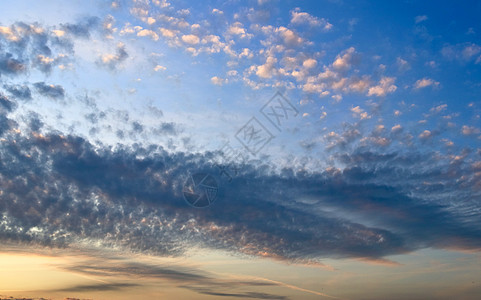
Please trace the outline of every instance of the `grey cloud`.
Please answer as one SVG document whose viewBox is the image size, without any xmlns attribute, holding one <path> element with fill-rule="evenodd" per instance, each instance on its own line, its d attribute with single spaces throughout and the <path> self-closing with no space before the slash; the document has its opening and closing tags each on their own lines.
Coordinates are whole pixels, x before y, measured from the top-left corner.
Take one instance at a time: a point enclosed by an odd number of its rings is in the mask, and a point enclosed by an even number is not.
<svg viewBox="0 0 481 300">
<path fill-rule="evenodd" d="M 49 85 L 44 82 L 38 82 L 34 84 L 34 86 L 39 93 L 44 96 L 56 99 L 61 98 L 59 99 L 64 98 L 65 94 L 65 91 L 62 86 L 58 85 L 53 85 L 51 84 Z"/>
<path fill-rule="evenodd" d="M 4 95 L 3 96 L 0 92 L 0 109 L 7 110 L 5 111 L 9 112 L 15 109 L 16 107 L 16 103 L 11 101 Z"/>
<path fill-rule="evenodd" d="M 8 36 L 0 35 L 0 76 L 14 76 L 27 71 L 31 68 L 36 69 L 44 73 L 48 74 L 52 71 L 54 66 L 69 60 L 69 54 L 73 53 L 73 43 L 75 38 L 89 38 L 91 33 L 95 31 L 102 32 L 102 30 L 97 17 L 92 17 L 78 23 L 61 25 L 60 28 L 66 31 L 67 35 L 60 37 L 56 35 L 53 31 L 56 27 L 50 27 L 44 26 L 38 23 L 31 23 L 17 22 L 8 26 L 12 36 Z"/>
<path fill-rule="evenodd" d="M 76 37 L 85 38 L 90 38 L 91 33 L 93 30 L 98 28 L 100 24 L 100 19 L 97 17 L 89 17 L 77 23 L 71 24 L 73 23 L 62 24 L 61 27 L 64 30 L 68 33 L 71 34 Z"/>
<path fill-rule="evenodd" d="M 24 100 L 31 100 L 32 98 L 31 92 L 29 87 L 26 85 L 4 85 L 4 87 L 11 95 L 17 99 Z"/>
<path fill-rule="evenodd" d="M 9 75 L 15 75 L 25 71 L 27 68 L 25 64 L 25 63 L 18 59 L 14 58 L 12 54 L 10 53 L 3 53 L 5 54 L 0 54 L 0 76 L 4 74 Z"/>
<path fill-rule="evenodd" d="M 278 300 L 289 299 L 288 297 L 284 296 L 255 292 L 236 293 L 228 292 L 221 292 L 213 290 L 209 288 L 201 287 L 186 287 L 189 289 L 198 292 L 198 293 L 207 295 L 223 297 L 225 298 L 228 297 L 248 299 L 274 299 Z"/>
<path fill-rule="evenodd" d="M 112 291 L 135 287 L 139 286 L 138 284 L 128 283 L 100 283 L 102 284 L 88 285 L 78 285 L 61 289 L 55 290 L 57 292 L 85 292 L 106 291 Z"/>
<path fill-rule="evenodd" d="M 17 148 L 2 149 L 1 173 L 12 178 L 24 177 L 26 181 L 16 180 L 4 188 L 8 195 L 0 208 L 7 217 L 7 226 L 0 230 L 3 236 L 28 241 L 40 240 L 48 244 L 67 244 L 77 238 L 91 238 L 143 251 L 174 255 L 179 254 L 190 244 L 203 244 L 209 247 L 226 249 L 247 254 L 268 256 L 295 261 L 315 260 L 322 257 L 356 257 L 379 258 L 389 255 L 402 253 L 424 247 L 445 247 L 457 240 L 463 248 L 480 247 L 480 230 L 467 224 L 439 205 L 424 203 L 409 196 L 399 187 L 391 187 L 376 183 L 374 179 L 385 175 L 379 168 L 373 169 L 363 166 L 347 168 L 343 173 L 335 174 L 322 173 L 316 174 L 291 173 L 284 176 L 275 175 L 249 165 L 221 194 L 221 198 L 208 210 L 193 210 L 184 203 L 180 191 L 184 177 L 190 170 L 217 173 L 216 168 L 208 163 L 214 154 L 198 155 L 168 154 L 158 147 L 148 149 L 140 147 L 120 149 L 113 153 L 108 150 L 94 151 L 92 145 L 79 137 L 50 134 L 44 137 L 25 139 L 15 137 Z M 322 199 L 314 201 L 315 206 L 296 201 L 301 198 Z M 28 234 L 28 229 L 36 226 L 42 228 L 43 234 Z M 375 221 L 378 226 L 362 225 L 362 217 Z M 338 214 L 328 214 L 322 207 L 337 207 Z M 37 148 L 35 156 L 25 157 L 22 152 L 30 152 Z M 360 219 L 345 217 L 356 213 Z M 375 164 L 380 160 L 373 155 L 371 159 Z M 182 229 L 187 223 L 192 230 Z M 356 159 L 345 156 L 344 161 Z M 213 223 L 218 229 L 210 230 Z M 143 160 L 135 158 L 147 155 Z"/>
</svg>

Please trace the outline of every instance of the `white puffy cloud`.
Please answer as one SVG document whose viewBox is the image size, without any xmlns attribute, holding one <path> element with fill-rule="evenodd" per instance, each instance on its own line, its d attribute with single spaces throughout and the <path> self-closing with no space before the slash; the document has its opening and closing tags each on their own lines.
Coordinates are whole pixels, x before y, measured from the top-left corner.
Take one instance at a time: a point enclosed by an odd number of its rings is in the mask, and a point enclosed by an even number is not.
<svg viewBox="0 0 481 300">
<path fill-rule="evenodd" d="M 310 58 L 305 60 L 304 59 L 303 66 L 308 69 L 314 68 L 317 64 L 317 61 L 314 59 Z"/>
<path fill-rule="evenodd" d="M 188 34 L 190 35 L 183 35 L 182 37 L 182 41 L 188 44 L 195 45 L 199 43 L 200 41 L 199 37 L 198 36 L 193 34 Z"/>
<path fill-rule="evenodd" d="M 351 78 L 347 86 L 347 90 L 349 91 L 353 91 L 361 93 L 368 89 L 371 83 L 369 76 L 364 76 L 361 78 Z"/>
<path fill-rule="evenodd" d="M 162 35 L 163 36 L 169 38 L 173 38 L 175 37 L 177 32 L 176 31 L 164 28 L 159 28 L 159 30 Z"/>
<path fill-rule="evenodd" d="M 151 30 L 145 29 L 143 29 L 137 33 L 137 36 L 141 37 L 145 37 L 147 36 L 152 38 L 152 40 L 157 41 L 159 38 L 158 34 Z"/>
<path fill-rule="evenodd" d="M 156 19 L 151 17 L 148 17 L 147 20 L 147 24 L 151 25 L 155 23 L 156 21 Z"/>
<path fill-rule="evenodd" d="M 370 87 L 368 91 L 368 96 L 373 96 L 371 95 L 380 96 L 384 96 L 389 93 L 396 91 L 397 87 L 394 83 L 395 82 L 395 78 L 391 77 L 382 77 L 378 85 Z"/>
<path fill-rule="evenodd" d="M 253 35 L 249 33 L 248 34 L 245 28 L 244 28 L 242 23 L 238 22 L 234 22 L 228 29 L 227 32 L 232 35 L 236 35 L 240 37 L 241 38 L 249 38 L 253 37 Z"/>
<path fill-rule="evenodd" d="M 321 27 L 325 31 L 332 29 L 333 25 L 323 18 L 320 19 L 314 16 L 313 16 L 306 12 L 301 12 L 299 8 L 294 9 L 296 10 L 291 11 L 291 24 L 307 24 L 310 26 L 317 27 Z"/>
<path fill-rule="evenodd" d="M 298 34 L 291 30 L 285 27 L 282 26 L 278 28 L 277 27 L 276 32 L 278 32 L 282 38 L 285 44 L 289 46 L 295 46 L 299 45 L 303 43 L 303 40 Z"/>
<path fill-rule="evenodd" d="M 432 132 L 428 130 L 424 130 L 420 135 L 419 133 L 419 138 L 425 140 L 431 138 L 433 136 Z"/>
<path fill-rule="evenodd" d="M 338 55 L 332 65 L 335 69 L 341 69 L 339 70 L 349 69 L 351 66 L 353 60 L 353 56 L 355 52 L 355 48 L 354 47 L 350 47 L 350 48 L 346 50 L 341 54 Z"/>
<path fill-rule="evenodd" d="M 366 119 L 370 119 L 371 117 L 370 115 L 361 108 L 359 107 L 361 106 L 351 107 L 351 112 L 352 112 L 354 117 L 360 118 L 362 120 Z"/>
<path fill-rule="evenodd" d="M 391 128 L 391 132 L 396 133 L 400 132 L 404 129 L 403 128 L 400 124 L 398 124 L 396 125 Z"/>
<path fill-rule="evenodd" d="M 274 57 L 271 56 L 267 57 L 266 62 L 264 65 L 257 66 L 256 71 L 256 75 L 262 78 L 271 78 L 275 73 L 276 72 L 275 65 L 277 63 L 277 59 Z"/>
<path fill-rule="evenodd" d="M 419 89 L 431 86 L 439 86 L 440 83 L 432 79 L 428 78 L 424 78 L 417 80 L 414 85 L 414 89 Z"/>
<path fill-rule="evenodd" d="M 253 52 L 249 49 L 248 48 L 244 48 L 241 53 L 240 53 L 238 57 L 241 58 L 245 57 L 250 59 L 251 58 L 254 56 Z"/>
</svg>

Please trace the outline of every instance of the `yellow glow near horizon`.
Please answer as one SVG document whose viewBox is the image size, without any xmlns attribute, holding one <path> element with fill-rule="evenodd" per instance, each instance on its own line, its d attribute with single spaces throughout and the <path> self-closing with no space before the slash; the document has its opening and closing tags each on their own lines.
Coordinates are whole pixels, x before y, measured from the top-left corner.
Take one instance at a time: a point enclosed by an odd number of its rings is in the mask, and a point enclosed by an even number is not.
<svg viewBox="0 0 481 300">
<path fill-rule="evenodd" d="M 88 281 L 88 280 L 70 272 L 67 272 L 54 266 L 68 263 L 63 257 L 55 257 L 33 254 L 0 253 L 0 292 L 15 291 L 27 291 L 49 289 L 55 289 L 65 285 Z"/>
<path fill-rule="evenodd" d="M 464 253 L 441 250 L 424 250 L 404 255 L 391 257 L 400 264 L 382 264 L 353 259 L 324 260 L 325 266 L 318 266 L 287 263 L 273 259 L 233 255 L 226 251 L 202 249 L 196 249 L 182 257 L 175 258 L 126 253 L 105 249 L 59 249 L 55 250 L 31 249 L 31 253 L 24 249 L 18 249 L 0 252 L 0 297 L 8 296 L 58 299 L 73 298 L 102 300 L 146 299 L 211 299 L 212 295 L 202 293 L 202 288 L 211 288 L 215 291 L 240 295 L 244 292 L 256 292 L 289 297 L 293 299 L 356 299 L 360 292 L 369 294 L 374 299 L 381 299 L 393 292 L 407 297 L 422 294 L 428 297 L 455 297 L 459 292 L 464 295 L 475 294 L 481 288 L 476 279 L 480 272 L 479 253 Z M 150 267 L 190 274 L 199 274 L 217 284 L 222 283 L 227 287 L 223 289 L 202 280 L 198 281 L 187 276 L 185 281 L 180 278 L 152 274 Z M 258 285 L 230 285 L 239 282 L 250 282 L 265 283 Z M 89 267 L 93 267 L 93 271 L 105 269 L 104 273 L 86 272 L 82 273 L 82 269 L 90 271 Z M 96 289 L 96 286 L 114 284 L 112 289 Z M 141 268 L 129 272 L 129 262 Z M 115 284 L 127 284 L 116 289 Z M 441 282 L 444 288 L 439 288 Z M 411 287 L 406 291 L 406 285 Z"/>
</svg>

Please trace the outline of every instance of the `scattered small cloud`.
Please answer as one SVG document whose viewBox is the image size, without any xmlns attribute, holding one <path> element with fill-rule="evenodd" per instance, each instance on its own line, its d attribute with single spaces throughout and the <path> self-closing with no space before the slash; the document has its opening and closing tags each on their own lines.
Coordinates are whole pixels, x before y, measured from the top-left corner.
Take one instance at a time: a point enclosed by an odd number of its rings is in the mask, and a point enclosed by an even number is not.
<svg viewBox="0 0 481 300">
<path fill-rule="evenodd" d="M 433 87 L 437 87 L 441 84 L 439 82 L 429 78 L 423 78 L 418 80 L 417 80 L 414 85 L 414 89 L 420 89 L 432 86 Z"/>
<path fill-rule="evenodd" d="M 428 18 L 426 15 L 418 15 L 420 16 L 416 16 L 415 19 L 415 23 L 417 24 L 425 21 L 429 19 Z"/>
</svg>

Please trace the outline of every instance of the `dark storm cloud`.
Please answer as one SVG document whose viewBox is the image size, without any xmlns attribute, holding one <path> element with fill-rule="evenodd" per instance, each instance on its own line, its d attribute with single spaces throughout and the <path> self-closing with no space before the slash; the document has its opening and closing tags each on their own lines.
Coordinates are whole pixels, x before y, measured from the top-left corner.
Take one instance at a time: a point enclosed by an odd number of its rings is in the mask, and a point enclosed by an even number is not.
<svg viewBox="0 0 481 300">
<path fill-rule="evenodd" d="M 338 150 L 333 158 L 344 167 L 342 171 L 334 168 L 316 172 L 308 172 L 298 168 L 278 170 L 260 160 L 248 162 L 229 184 L 212 161 L 222 153 L 191 154 L 179 152 L 171 153 L 158 146 L 117 146 L 115 150 L 92 144 L 84 138 L 52 132 L 38 133 L 43 125 L 40 117 L 33 114 L 22 122 L 31 128 L 24 133 L 17 129 L 19 120 L 10 120 L 6 114 L 16 108 L 15 100 L 29 91 L 27 86 L 6 85 L 5 89 L 13 96 L 0 98 L 0 132 L 2 140 L 0 147 L 0 240 L 66 247 L 78 240 L 99 240 L 106 246 L 119 246 L 142 252 L 170 255 L 181 255 L 190 247 L 197 245 L 247 254 L 297 262 L 312 262 L 327 257 L 354 257 L 374 260 L 427 247 L 481 249 L 480 213 L 478 198 L 481 179 L 470 160 L 452 162 L 449 157 L 411 152 L 379 153 L 367 147 L 353 147 L 361 134 L 358 124 L 345 126 L 335 143 Z M 190 207 L 182 200 L 182 186 L 189 172 L 203 172 L 213 174 L 221 184 L 219 199 L 210 208 L 198 210 Z M 38 82 L 32 85 L 39 94 L 53 98 L 64 98 L 64 87 Z M 97 112 L 85 116 L 92 125 L 111 115 L 125 123 L 131 120 L 127 111 L 108 111 L 104 114 Z M 143 134 L 148 130 L 140 121 L 132 121 L 126 132 L 117 130 L 119 137 L 130 133 Z M 160 134 L 177 134 L 179 130 L 175 123 L 161 123 L 157 129 Z"/>
<path fill-rule="evenodd" d="M 106 245 L 118 245 L 150 253 L 177 255 L 182 254 L 186 248 L 196 244 L 248 254 L 300 262 L 306 262 L 324 257 L 354 257 L 374 259 L 427 247 L 460 247 L 466 249 L 481 248 L 481 234 L 478 227 L 479 215 L 463 218 L 464 214 L 445 203 L 425 201 L 423 194 L 457 193 L 459 200 L 470 200 L 456 190 L 456 186 L 448 183 L 418 191 L 416 195 L 409 193 L 411 181 L 418 181 L 417 177 L 427 177 L 437 181 L 453 174 L 444 172 L 442 168 L 426 169 L 429 164 L 424 154 L 405 156 L 394 153 L 383 155 L 367 152 L 346 154 L 338 159 L 350 165 L 342 172 L 307 173 L 286 169 L 279 174 L 271 172 L 269 166 L 248 164 L 231 183 L 224 182 L 218 201 L 207 209 L 197 210 L 186 205 L 182 199 L 181 189 L 187 173 L 200 171 L 218 175 L 218 169 L 210 162 L 217 154 L 196 155 L 183 153 L 171 154 L 156 146 L 145 148 L 138 146 L 119 148 L 115 151 L 96 148 L 84 139 L 76 136 L 63 136 L 53 133 L 42 135 L 34 133 L 27 138 L 12 132 L 6 136 L 0 152 L 0 168 L 3 195 L 0 207 L 4 220 L 0 225 L 0 237 L 4 239 L 65 246 L 77 239 L 99 239 Z M 456 171 L 469 175 L 464 165 Z M 392 179 L 393 184 L 385 185 Z"/>
<path fill-rule="evenodd" d="M 34 84 L 34 86 L 39 93 L 44 96 L 56 99 L 59 98 L 64 98 L 65 94 L 65 91 L 62 86 L 59 85 L 47 84 L 44 82 L 38 82 Z"/>
</svg>

